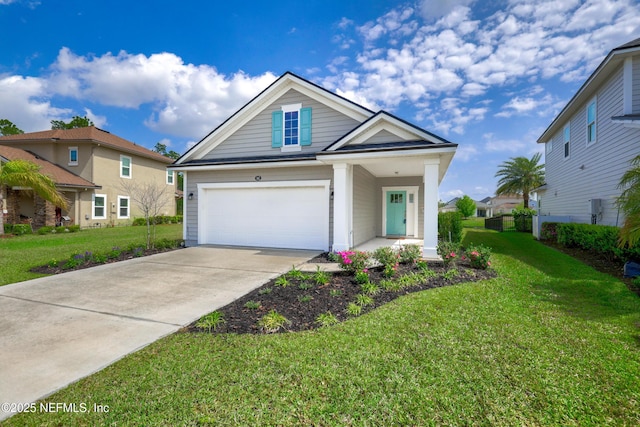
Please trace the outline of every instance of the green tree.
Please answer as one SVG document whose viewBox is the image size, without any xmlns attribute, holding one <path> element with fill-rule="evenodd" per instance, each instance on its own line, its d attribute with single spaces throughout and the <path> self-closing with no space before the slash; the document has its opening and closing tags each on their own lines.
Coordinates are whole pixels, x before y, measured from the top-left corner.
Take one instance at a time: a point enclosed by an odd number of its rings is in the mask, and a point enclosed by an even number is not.
<svg viewBox="0 0 640 427">
<path fill-rule="evenodd" d="M 44 199 L 62 208 L 67 209 L 67 201 L 63 195 L 57 189 L 54 181 L 48 176 L 40 173 L 40 167 L 34 163 L 26 160 L 17 159 L 12 160 L 0 165 L 0 207 L 3 207 L 3 202 L 4 186 L 14 186 L 27 187 Z M 0 234 L 4 234 L 4 219 L 0 208 Z"/>
<path fill-rule="evenodd" d="M 462 196 L 464 197 L 459 198 L 456 202 L 456 207 L 457 209 L 465 219 L 474 215 L 476 211 L 476 202 L 467 195 Z"/>
<path fill-rule="evenodd" d="M 87 117 L 74 116 L 68 123 L 61 120 L 51 120 L 51 130 L 59 130 L 87 127 L 94 126 L 94 123 Z"/>
<path fill-rule="evenodd" d="M 616 202 L 625 215 L 624 223 L 620 231 L 620 242 L 621 246 L 627 245 L 633 246 L 640 241 L 640 156 L 636 156 L 631 162 L 631 168 L 624 173 L 617 187 L 623 190 Z"/>
<path fill-rule="evenodd" d="M 501 164 L 498 171 L 495 176 L 500 178 L 498 182 L 498 187 L 496 191 L 496 195 L 511 194 L 522 194 L 525 208 L 529 208 L 529 194 L 536 188 L 544 184 L 544 164 L 539 164 L 541 153 L 537 153 L 530 159 L 523 157 L 515 157 Z"/>
<path fill-rule="evenodd" d="M 6 119 L 0 119 L 0 135 L 4 136 L 8 135 L 12 135 L 23 134 L 24 132 L 20 129 L 13 123 L 10 121 Z"/>
<path fill-rule="evenodd" d="M 153 150 L 154 151 L 166 157 L 170 158 L 174 160 L 178 159 L 180 156 L 180 154 L 172 150 L 167 151 L 167 145 L 157 142 Z"/>
</svg>

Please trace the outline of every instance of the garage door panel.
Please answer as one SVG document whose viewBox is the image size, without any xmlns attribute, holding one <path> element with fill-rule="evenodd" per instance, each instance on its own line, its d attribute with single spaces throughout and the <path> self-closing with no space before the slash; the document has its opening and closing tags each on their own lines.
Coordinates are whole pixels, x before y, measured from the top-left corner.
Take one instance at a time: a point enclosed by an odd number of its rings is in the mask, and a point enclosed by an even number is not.
<svg viewBox="0 0 640 427">
<path fill-rule="evenodd" d="M 326 250 L 328 246 L 329 201 L 326 186 L 288 187 L 211 188 L 204 191 L 201 224 L 201 243 L 229 245 L 289 248 Z"/>
</svg>

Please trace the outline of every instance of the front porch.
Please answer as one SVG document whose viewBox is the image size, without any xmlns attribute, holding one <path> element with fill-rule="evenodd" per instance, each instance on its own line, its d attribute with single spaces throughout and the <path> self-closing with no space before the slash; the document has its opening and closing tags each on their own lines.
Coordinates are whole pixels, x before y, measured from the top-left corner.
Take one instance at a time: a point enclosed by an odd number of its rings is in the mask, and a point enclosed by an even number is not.
<svg viewBox="0 0 640 427">
<path fill-rule="evenodd" d="M 396 249 L 402 246 L 407 245 L 413 244 L 423 246 L 424 244 L 424 240 L 415 238 L 390 238 L 378 237 L 367 241 L 359 245 L 355 246 L 355 251 L 361 251 L 372 252 L 381 247 L 391 247 Z"/>
</svg>

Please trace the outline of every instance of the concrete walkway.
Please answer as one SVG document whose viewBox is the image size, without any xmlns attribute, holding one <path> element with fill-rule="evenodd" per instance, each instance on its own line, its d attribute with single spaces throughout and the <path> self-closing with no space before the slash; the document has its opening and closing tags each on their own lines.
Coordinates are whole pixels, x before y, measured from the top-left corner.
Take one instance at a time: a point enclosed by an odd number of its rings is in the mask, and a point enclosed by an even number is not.
<svg viewBox="0 0 640 427">
<path fill-rule="evenodd" d="M 283 273 L 315 256 L 318 252 L 207 247 L 194 247 L 4 286 L 0 286 L 0 403 L 31 403 L 113 363 L 128 354 L 174 332 L 205 314 L 225 305 Z M 10 416 L 4 409 L 0 409 L 0 421 Z"/>
</svg>

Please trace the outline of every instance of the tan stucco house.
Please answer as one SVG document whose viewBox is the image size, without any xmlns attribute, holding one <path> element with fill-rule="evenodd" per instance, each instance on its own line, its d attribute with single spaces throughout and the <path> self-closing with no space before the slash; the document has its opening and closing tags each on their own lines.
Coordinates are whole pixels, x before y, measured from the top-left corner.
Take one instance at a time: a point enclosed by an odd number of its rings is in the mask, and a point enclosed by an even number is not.
<svg viewBox="0 0 640 427">
<path fill-rule="evenodd" d="M 21 158 L 32 161 L 41 166 L 41 171 L 52 177 L 69 202 L 67 209 L 63 210 L 41 200 L 25 188 L 17 187 L 6 189 L 5 198 L 7 202 L 3 208 L 6 222 L 13 223 L 31 221 L 35 228 L 45 225 L 76 224 L 83 228 L 92 227 L 130 224 L 135 217 L 142 216 L 126 188 L 156 183 L 164 189 L 161 215 L 176 215 L 176 176 L 166 168 L 173 160 L 94 126 L 64 130 L 51 130 L 0 137 L 0 160 L 5 161 Z"/>
</svg>

